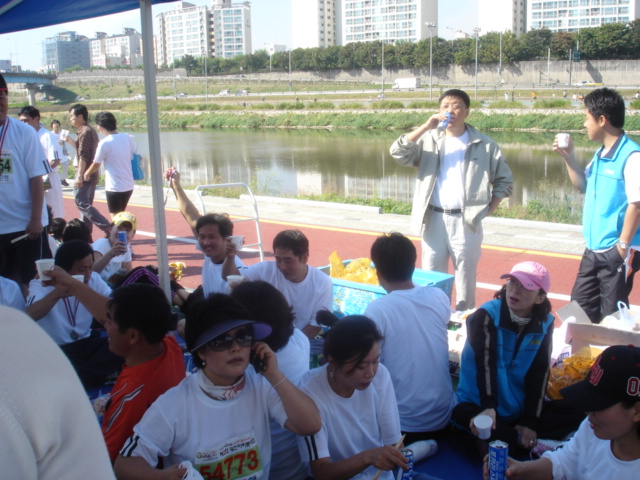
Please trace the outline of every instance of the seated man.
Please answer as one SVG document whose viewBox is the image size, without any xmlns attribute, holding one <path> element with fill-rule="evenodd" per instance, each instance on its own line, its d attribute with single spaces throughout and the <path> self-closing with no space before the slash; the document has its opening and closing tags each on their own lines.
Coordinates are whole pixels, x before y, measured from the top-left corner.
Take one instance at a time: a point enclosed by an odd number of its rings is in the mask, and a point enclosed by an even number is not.
<svg viewBox="0 0 640 480">
<path fill-rule="evenodd" d="M 108 340 L 91 328 L 94 312 L 90 312 L 90 306 L 71 294 L 69 289 L 43 285 L 42 279 L 33 279 L 29 285 L 29 295 L 27 301 L 26 313 L 42 327 L 62 349 L 74 367 L 85 388 L 102 383 L 107 376 L 121 369 L 123 360 L 109 351 Z M 54 269 L 59 268 L 71 275 L 83 275 L 85 283 L 93 290 L 105 296 L 111 295 L 111 290 L 96 272 L 92 272 L 93 258 L 93 250 L 89 244 L 80 240 L 73 240 L 62 244 L 56 252 Z M 95 315 L 98 321 L 104 325 L 104 316 Z"/>
<path fill-rule="evenodd" d="M 449 298 L 440 288 L 427 286 L 415 286 L 412 280 L 417 256 L 415 245 L 407 238 L 398 232 L 378 237 L 371 247 L 371 258 L 375 265 L 379 283 L 389 294 L 370 302 L 364 314 L 375 322 L 385 339 L 382 344 L 380 361 L 386 366 L 390 373 L 397 399 L 402 431 L 406 433 L 405 445 L 418 440 L 437 437 L 448 425 L 455 400 L 449 368 L 447 325 L 451 315 Z"/>
<path fill-rule="evenodd" d="M 298 230 L 286 230 L 277 234 L 273 242 L 275 261 L 269 261 L 261 262 L 239 270 L 236 264 L 236 248 L 232 242 L 227 241 L 226 248 L 227 255 L 223 263 L 222 274 L 225 279 L 230 275 L 236 275 L 240 274 L 250 281 L 263 280 L 273 285 L 282 293 L 293 308 L 295 319 L 295 326 L 311 339 L 315 338 L 322 328 L 316 323 L 316 315 L 319 310 L 327 309 L 331 311 L 333 307 L 333 286 L 330 277 L 314 267 L 307 265 L 309 254 L 309 242 L 305 235 Z"/>
<path fill-rule="evenodd" d="M 196 237 L 198 244 L 197 249 L 205 254 L 202 273 L 202 287 L 205 298 L 214 293 L 229 293 L 229 287 L 227 283 L 222 277 L 222 265 L 225 259 L 226 253 L 225 239 L 233 234 L 233 224 L 226 214 L 211 214 L 201 215 L 195 206 L 189 199 L 180 184 L 180 173 L 174 169 L 170 169 L 167 174 L 170 186 L 174 192 L 181 212 Z M 236 268 L 241 268 L 245 264 L 236 256 L 235 261 Z"/>
</svg>

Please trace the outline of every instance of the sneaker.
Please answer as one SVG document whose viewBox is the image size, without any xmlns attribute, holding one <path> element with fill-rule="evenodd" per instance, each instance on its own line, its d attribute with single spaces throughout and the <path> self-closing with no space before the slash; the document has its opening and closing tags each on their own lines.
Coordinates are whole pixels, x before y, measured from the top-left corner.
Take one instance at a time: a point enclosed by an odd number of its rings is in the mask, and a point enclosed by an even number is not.
<svg viewBox="0 0 640 480">
<path fill-rule="evenodd" d="M 68 182 L 64 179 L 61 180 L 61 185 L 67 187 L 69 186 Z"/>
<path fill-rule="evenodd" d="M 407 449 L 412 451 L 413 455 L 413 460 L 414 464 L 426 459 L 432 456 L 436 453 L 438 449 L 438 443 L 434 440 L 421 440 L 413 443 L 405 447 Z"/>
<path fill-rule="evenodd" d="M 564 445 L 565 441 L 560 441 L 548 439 L 538 439 L 535 447 L 530 451 L 530 455 L 531 459 L 535 459 L 539 458 L 546 452 L 550 451 L 554 451 L 560 448 Z"/>
</svg>

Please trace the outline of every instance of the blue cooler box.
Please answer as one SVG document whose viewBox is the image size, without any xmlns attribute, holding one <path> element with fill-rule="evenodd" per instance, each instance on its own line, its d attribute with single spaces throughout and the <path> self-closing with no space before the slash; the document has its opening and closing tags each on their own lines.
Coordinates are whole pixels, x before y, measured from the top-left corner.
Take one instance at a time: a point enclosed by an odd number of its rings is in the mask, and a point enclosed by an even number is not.
<svg viewBox="0 0 640 480">
<path fill-rule="evenodd" d="M 334 298 L 334 314 L 339 317 L 354 314 L 364 314 L 368 304 L 387 293 L 381 286 L 366 284 L 334 278 L 332 278 Z M 441 288 L 451 299 L 451 294 L 454 276 L 452 275 L 439 272 L 422 270 L 416 268 L 412 279 L 415 285 L 424 286 L 435 286 Z M 330 273 L 330 266 L 320 267 L 320 270 L 329 275 Z M 344 266 L 348 265 L 351 260 L 344 260 Z"/>
</svg>

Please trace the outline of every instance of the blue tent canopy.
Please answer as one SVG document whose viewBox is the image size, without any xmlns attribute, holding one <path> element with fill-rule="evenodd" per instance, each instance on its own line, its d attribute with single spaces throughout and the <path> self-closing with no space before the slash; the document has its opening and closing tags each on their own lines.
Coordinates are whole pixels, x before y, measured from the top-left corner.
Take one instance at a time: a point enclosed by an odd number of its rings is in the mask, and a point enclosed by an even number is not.
<svg viewBox="0 0 640 480">
<path fill-rule="evenodd" d="M 151 174 L 154 209 L 154 230 L 156 234 L 157 258 L 161 285 L 170 300 L 170 291 L 165 212 L 164 210 L 162 166 L 161 162 L 155 69 L 153 35 L 152 4 L 170 3 L 177 0 L 0 0 L 0 34 L 10 33 L 112 14 L 140 8 L 146 102 Z"/>
</svg>

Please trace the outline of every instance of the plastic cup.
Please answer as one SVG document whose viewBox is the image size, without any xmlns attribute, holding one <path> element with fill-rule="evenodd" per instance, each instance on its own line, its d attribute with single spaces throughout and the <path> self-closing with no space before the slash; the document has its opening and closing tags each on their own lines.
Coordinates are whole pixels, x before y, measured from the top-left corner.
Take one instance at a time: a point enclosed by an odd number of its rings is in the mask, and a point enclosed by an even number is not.
<svg viewBox="0 0 640 480">
<path fill-rule="evenodd" d="M 85 278 L 84 275 L 72 275 L 72 279 L 73 278 L 79 281 L 84 283 Z"/>
<path fill-rule="evenodd" d="M 558 148 L 568 148 L 569 144 L 570 134 L 568 133 L 561 133 L 557 134 L 557 142 Z"/>
<path fill-rule="evenodd" d="M 237 251 L 241 251 L 242 249 L 243 244 L 244 236 L 236 235 L 229 237 L 231 241 L 235 246 Z"/>
<path fill-rule="evenodd" d="M 491 429 L 493 422 L 492 418 L 487 415 L 477 415 L 473 421 L 475 426 L 478 432 L 478 438 L 485 440 L 490 438 L 491 434 Z"/>
<path fill-rule="evenodd" d="M 227 281 L 230 287 L 233 288 L 239 284 L 243 282 L 244 278 L 242 275 L 228 275 L 227 277 Z"/>
<path fill-rule="evenodd" d="M 42 259 L 36 260 L 36 268 L 40 279 L 46 281 L 51 280 L 51 277 L 47 276 L 43 272 L 51 270 L 54 265 L 54 259 Z"/>
</svg>

